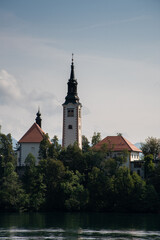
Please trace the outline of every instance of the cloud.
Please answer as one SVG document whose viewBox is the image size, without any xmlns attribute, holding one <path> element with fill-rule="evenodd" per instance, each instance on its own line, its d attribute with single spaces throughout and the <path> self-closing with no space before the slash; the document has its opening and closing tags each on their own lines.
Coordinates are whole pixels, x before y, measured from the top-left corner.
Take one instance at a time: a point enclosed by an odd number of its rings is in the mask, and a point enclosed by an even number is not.
<svg viewBox="0 0 160 240">
<path fill-rule="evenodd" d="M 31 91 L 27 89 L 25 90 L 16 78 L 10 74 L 5 70 L 1 70 L 0 73 L 0 112 L 3 113 L 0 117 L 0 125 L 2 125 L 2 130 L 6 133 L 11 132 L 14 137 L 18 139 L 24 134 L 25 130 L 28 125 L 33 123 L 39 106 L 43 114 L 47 119 L 51 117 L 53 119 L 61 114 L 61 105 L 58 101 L 56 96 L 52 92 L 46 91 L 42 91 L 38 88 Z"/>
<path fill-rule="evenodd" d="M 11 75 L 5 70 L 1 70 L 0 73 L 0 102 L 1 106 L 3 103 L 4 105 L 9 103 L 16 102 L 23 98 L 21 91 L 15 78 Z"/>
<path fill-rule="evenodd" d="M 0 105 L 17 105 L 17 102 L 19 107 L 28 109 L 31 108 L 38 108 L 38 106 L 39 106 L 45 109 L 48 114 L 51 115 L 51 109 L 53 110 L 57 108 L 57 107 L 60 103 L 58 102 L 57 98 L 53 93 L 45 91 L 41 91 L 37 88 L 38 89 L 34 89 L 30 92 L 25 91 L 23 88 L 16 79 L 15 77 L 10 74 L 5 70 L 1 70 L 0 73 Z"/>
<path fill-rule="evenodd" d="M 35 89 L 28 94 L 28 97 L 31 101 L 35 108 L 38 106 L 44 110 L 46 115 L 52 116 L 60 112 L 61 106 L 61 102 L 60 104 L 57 98 L 53 93 L 46 91 L 42 91 Z"/>
</svg>

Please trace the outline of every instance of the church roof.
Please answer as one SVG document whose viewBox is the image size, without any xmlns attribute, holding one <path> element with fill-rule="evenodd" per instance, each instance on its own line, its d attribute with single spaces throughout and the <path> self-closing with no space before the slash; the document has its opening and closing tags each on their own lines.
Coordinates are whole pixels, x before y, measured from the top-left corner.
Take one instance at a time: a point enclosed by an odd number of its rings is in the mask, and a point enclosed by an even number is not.
<svg viewBox="0 0 160 240">
<path fill-rule="evenodd" d="M 93 147 L 94 149 L 99 150 L 105 143 L 109 149 L 114 149 L 112 150 L 116 152 L 120 151 L 127 150 L 130 152 L 132 151 L 137 152 L 143 152 L 135 146 L 122 136 L 108 136 L 105 138 Z"/>
<path fill-rule="evenodd" d="M 43 139 L 44 134 L 45 134 L 42 129 L 41 129 L 37 123 L 34 123 L 31 127 L 24 135 L 19 141 L 19 143 L 40 143 Z"/>
</svg>

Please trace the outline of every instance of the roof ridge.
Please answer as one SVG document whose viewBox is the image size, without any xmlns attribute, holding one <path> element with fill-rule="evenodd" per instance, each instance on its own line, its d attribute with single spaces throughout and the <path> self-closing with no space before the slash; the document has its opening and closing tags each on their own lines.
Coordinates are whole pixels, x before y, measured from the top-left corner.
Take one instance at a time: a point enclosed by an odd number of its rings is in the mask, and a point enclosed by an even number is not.
<svg viewBox="0 0 160 240">
<path fill-rule="evenodd" d="M 45 133 L 40 126 L 36 123 L 32 124 L 34 125 L 35 124 L 38 128 L 38 129 L 43 136 Z"/>
<path fill-rule="evenodd" d="M 25 142 L 27 141 L 28 142 L 30 141 L 26 140 L 28 137 L 29 136 L 33 136 L 33 131 L 35 134 L 35 129 L 39 135 L 40 139 L 44 137 L 45 133 L 40 127 L 37 123 L 33 123 L 33 124 L 28 130 L 21 138 L 18 142 L 19 142 L 19 143 L 24 141 Z M 38 134 L 34 135 L 34 143 L 36 138 L 37 140 L 37 135 Z M 32 139 L 33 141 L 33 138 Z M 39 143 L 39 140 L 38 141 Z"/>
<path fill-rule="evenodd" d="M 133 151 L 133 150 L 128 143 L 128 140 L 126 139 L 122 136 L 120 136 L 125 142 L 132 151 Z"/>
<path fill-rule="evenodd" d="M 110 144 L 113 145 L 114 145 L 114 151 L 123 151 L 121 150 L 126 149 L 131 152 L 141 152 L 141 150 L 132 143 L 122 136 L 108 136 L 106 137 L 100 141 L 100 142 L 93 146 L 93 148 L 97 148 L 98 150 L 102 144 L 107 143 L 110 148 Z"/>
<path fill-rule="evenodd" d="M 21 140 L 22 138 L 23 140 L 23 138 L 32 128 L 34 124 L 32 124 L 32 126 L 27 130 L 29 131 L 25 132 L 26 133 L 22 136 L 18 142 L 22 141 Z"/>
<path fill-rule="evenodd" d="M 141 150 L 132 143 L 123 137 L 125 140 L 127 144 L 131 149 L 132 151 L 136 151 L 135 150 L 131 148 L 133 147 L 130 147 L 128 143 L 132 144 L 130 145 L 132 146 L 133 145 L 138 151 L 143 152 Z"/>
</svg>

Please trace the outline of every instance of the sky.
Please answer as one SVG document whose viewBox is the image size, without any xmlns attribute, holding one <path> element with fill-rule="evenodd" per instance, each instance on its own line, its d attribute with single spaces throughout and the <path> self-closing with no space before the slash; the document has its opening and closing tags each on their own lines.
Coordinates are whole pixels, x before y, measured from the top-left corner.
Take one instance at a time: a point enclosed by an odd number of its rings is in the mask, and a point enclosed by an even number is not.
<svg viewBox="0 0 160 240">
<path fill-rule="evenodd" d="M 0 0 L 0 119 L 1 131 L 6 134 L 10 133 L 18 141 L 34 123 L 39 106 L 42 114 L 42 128 L 52 139 L 55 134 L 61 141 L 62 135 L 63 104 L 67 93 L 67 83 L 70 76 L 70 69 L 72 53 L 74 53 L 75 76 L 78 82 L 78 93 L 82 106 L 82 133 L 91 141 L 94 132 L 100 132 L 102 137 L 113 136 L 120 133 L 132 143 L 143 142 L 149 135 L 160 139 L 160 0 L 54 0 Z"/>
</svg>

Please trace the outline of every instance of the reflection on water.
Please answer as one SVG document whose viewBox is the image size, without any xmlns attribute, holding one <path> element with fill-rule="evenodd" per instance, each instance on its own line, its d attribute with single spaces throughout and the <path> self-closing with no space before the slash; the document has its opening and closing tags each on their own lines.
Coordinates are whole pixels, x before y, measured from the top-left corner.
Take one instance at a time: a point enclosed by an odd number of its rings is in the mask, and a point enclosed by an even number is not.
<svg viewBox="0 0 160 240">
<path fill-rule="evenodd" d="M 146 240 L 144 239 L 152 240 L 156 240 L 160 239 L 160 232 L 156 231 L 140 231 L 132 230 L 128 231 L 108 230 L 96 230 L 82 229 L 77 230 L 49 229 L 39 229 L 35 230 L 29 229 L 28 230 L 24 229 L 7 229 L 9 230 L 0 229 L 0 239 L 6 239 L 4 240 L 15 239 L 23 240 L 40 239 L 59 239 L 63 240 L 68 239 L 74 240 L 73 239 L 81 240 L 87 239 L 85 240 L 97 239 L 106 240 L 104 239 L 117 240 L 115 239 L 128 240 L 130 239 L 135 240 Z"/>
<path fill-rule="evenodd" d="M 118 214 L 96 213 L 33 213 L 11 214 L 4 214 L 0 213 L 0 239 L 6 240 L 13 239 L 23 240 L 40 239 L 47 239 L 76 240 L 91 240 L 95 239 L 106 240 L 104 239 L 111 240 L 160 240 L 160 215 L 152 214 L 131 214 L 133 215 L 125 214 Z"/>
</svg>

